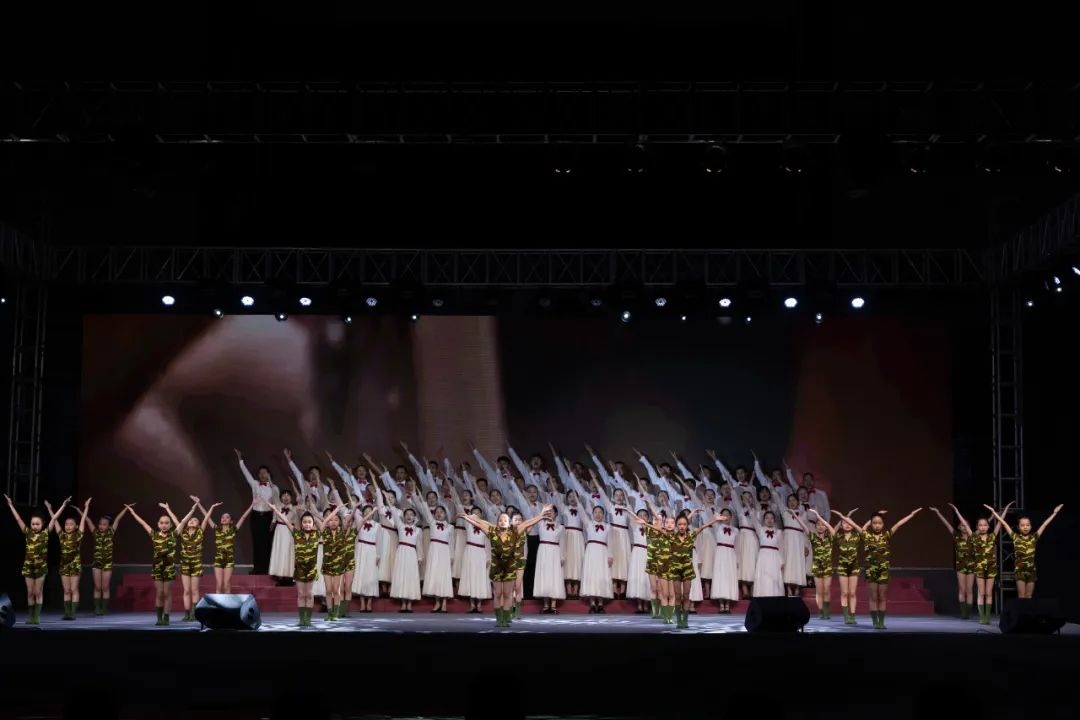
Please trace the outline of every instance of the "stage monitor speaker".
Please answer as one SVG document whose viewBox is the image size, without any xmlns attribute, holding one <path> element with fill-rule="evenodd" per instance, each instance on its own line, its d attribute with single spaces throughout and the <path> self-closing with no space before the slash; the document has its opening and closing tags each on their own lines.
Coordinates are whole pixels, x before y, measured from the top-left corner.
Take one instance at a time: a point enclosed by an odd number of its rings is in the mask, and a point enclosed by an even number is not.
<svg viewBox="0 0 1080 720">
<path fill-rule="evenodd" d="M 798 632 L 809 622 L 810 613 L 808 608 L 800 597 L 759 597 L 752 598 L 745 617 L 744 626 L 748 632 Z"/>
<path fill-rule="evenodd" d="M 0 593 L 0 629 L 7 629 L 13 627 L 15 620 L 15 611 L 10 597 L 5 593 Z"/>
<path fill-rule="evenodd" d="M 1051 634 L 1061 629 L 1065 623 L 1066 619 L 1057 600 L 1052 598 L 1040 599 L 1025 599 L 1015 598 L 1007 601 L 1000 616 L 999 627 L 1002 633 L 1040 634 Z"/>
<path fill-rule="evenodd" d="M 214 630 L 257 630 L 261 625 L 261 614 L 254 596 L 250 594 L 206 594 L 198 603 L 194 612 L 196 620 L 205 627 Z"/>
</svg>

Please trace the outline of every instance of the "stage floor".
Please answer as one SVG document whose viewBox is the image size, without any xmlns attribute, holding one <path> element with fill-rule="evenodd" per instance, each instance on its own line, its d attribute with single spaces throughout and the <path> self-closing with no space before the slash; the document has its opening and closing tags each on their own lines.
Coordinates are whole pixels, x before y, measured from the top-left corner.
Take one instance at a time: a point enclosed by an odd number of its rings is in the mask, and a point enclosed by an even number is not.
<svg viewBox="0 0 1080 720">
<path fill-rule="evenodd" d="M 698 614 L 690 616 L 689 629 L 679 629 L 648 617 L 635 615 L 592 615 L 570 614 L 558 616 L 525 615 L 509 628 L 495 628 L 492 615 L 433 614 L 422 610 L 411 614 L 354 614 L 349 618 L 328 623 L 316 614 L 311 628 L 298 628 L 296 613 L 263 613 L 259 633 L 315 633 L 438 634 L 535 634 L 674 635 L 746 633 L 741 615 Z M 887 616 L 888 631 L 873 630 L 868 616 L 861 616 L 857 626 L 844 625 L 842 617 L 826 620 L 813 618 L 803 631 L 808 634 L 866 634 L 877 635 L 889 633 L 918 634 L 1000 634 L 996 617 L 991 625 L 979 625 L 976 620 L 964 620 L 942 616 L 898 616 Z M 44 615 L 40 626 L 25 626 L 20 618 L 14 629 L 32 632 L 101 631 L 142 631 L 160 633 L 196 633 L 200 631 L 199 623 L 180 621 L 175 615 L 168 627 L 156 627 L 154 616 L 146 613 L 111 613 L 103 617 L 85 616 L 66 622 L 57 615 Z M 1061 631 L 1062 635 L 1080 636 L 1080 624 L 1067 624 Z"/>
</svg>

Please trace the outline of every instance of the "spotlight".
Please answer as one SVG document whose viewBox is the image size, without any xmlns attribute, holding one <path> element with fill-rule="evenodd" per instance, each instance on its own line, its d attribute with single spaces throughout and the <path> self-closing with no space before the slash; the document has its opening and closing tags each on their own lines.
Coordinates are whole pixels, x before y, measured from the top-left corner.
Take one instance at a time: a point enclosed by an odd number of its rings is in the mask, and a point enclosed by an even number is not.
<svg viewBox="0 0 1080 720">
<path fill-rule="evenodd" d="M 432 305 L 436 308 L 442 308 L 444 305 L 444 300 L 441 298 L 434 298 L 432 301 Z"/>
<path fill-rule="evenodd" d="M 241 299 L 241 304 L 245 307 L 249 307 L 253 306 L 255 301 L 253 297 L 249 295 L 244 295 Z"/>
<path fill-rule="evenodd" d="M 627 323 L 631 320 L 632 316 L 629 310 L 624 310 L 621 314 L 621 318 L 622 322 Z"/>
<path fill-rule="evenodd" d="M 545 296 L 538 299 L 538 303 L 541 308 L 547 309 L 551 307 L 552 302 L 550 298 Z"/>
<path fill-rule="evenodd" d="M 174 296 L 166 294 L 161 297 L 161 303 L 166 306 L 172 306 L 175 304 L 175 300 Z"/>
<path fill-rule="evenodd" d="M 926 174 L 929 168 L 930 152 L 930 147 L 926 145 L 922 145 L 917 147 L 910 151 L 906 162 L 908 173 L 916 175 Z"/>
<path fill-rule="evenodd" d="M 6 304 L 7 302 L 7 298 L 5 297 L 0 297 L 0 304 Z"/>
<path fill-rule="evenodd" d="M 780 168 L 786 173 L 793 175 L 801 174 L 804 172 L 806 163 L 805 151 L 803 147 L 797 143 L 790 141 L 784 143 L 781 155 Z"/>
<path fill-rule="evenodd" d="M 305 296 L 299 298 L 299 304 L 303 307 L 310 307 L 312 304 L 312 298 Z"/>
<path fill-rule="evenodd" d="M 220 318 L 224 317 L 224 312 L 221 308 L 216 308 L 212 310 L 212 315 L 216 318 L 220 319 Z"/>
<path fill-rule="evenodd" d="M 865 303 L 864 298 L 860 296 L 856 296 L 851 299 L 850 303 L 852 308 L 856 309 L 860 309 L 864 307 Z"/>
<path fill-rule="evenodd" d="M 702 162 L 702 169 L 707 174 L 721 174 L 727 170 L 729 157 L 727 149 L 723 145 L 716 144 L 708 146 L 705 151 Z"/>
<path fill-rule="evenodd" d="M 636 175 L 644 173 L 646 168 L 647 160 L 647 151 L 645 145 L 637 143 L 627 149 L 624 167 L 627 174 Z"/>
<path fill-rule="evenodd" d="M 1033 299 L 1027 299 L 1024 304 L 1028 308 L 1033 308 L 1035 304 Z"/>
<path fill-rule="evenodd" d="M 353 319 L 351 315 L 344 315 L 342 319 L 344 323 L 348 325 L 352 323 Z"/>
<path fill-rule="evenodd" d="M 734 302 L 730 299 L 732 298 L 724 297 L 719 300 L 719 306 L 722 308 L 730 308 Z"/>
<path fill-rule="evenodd" d="M 687 320 L 687 316 L 685 315 L 681 315 L 680 317 L 680 321 L 682 322 L 686 322 Z"/>
<path fill-rule="evenodd" d="M 600 298 L 592 298 L 590 301 L 590 305 L 594 308 L 598 308 L 602 306 L 603 302 Z"/>
<path fill-rule="evenodd" d="M 1059 286 L 1055 287 L 1055 291 L 1058 293 L 1064 292 L 1063 291 L 1063 287 Z"/>
<path fill-rule="evenodd" d="M 814 317 L 815 321 L 816 324 L 820 324 L 822 323 L 824 318 L 822 312 L 817 312 Z"/>
<path fill-rule="evenodd" d="M 1071 269 L 1074 274 L 1078 276 L 1080 276 L 1080 267 L 1076 266 L 1072 266 Z M 6 302 L 6 299 L 0 299 L 0 302 Z"/>
<path fill-rule="evenodd" d="M 410 317 L 411 321 L 415 322 L 416 321 L 418 320 L 419 316 L 416 314 L 412 314 Z"/>
<path fill-rule="evenodd" d="M 1052 281 L 1054 285 L 1059 286 L 1061 285 L 1061 281 L 1060 277 L 1056 275 L 1052 277 Z M 168 304 L 172 304 L 170 303 L 165 303 Z M 163 297 L 163 301 L 164 303 L 164 299 Z"/>
<path fill-rule="evenodd" d="M 655 303 L 656 307 L 661 308 L 665 307 L 667 303 L 666 297 L 660 297 L 655 298 Z"/>
<path fill-rule="evenodd" d="M 370 296 L 366 298 L 365 302 L 367 306 L 372 308 L 376 307 L 378 303 L 378 299 L 374 296 Z"/>
<path fill-rule="evenodd" d="M 276 320 L 280 322 L 285 322 L 288 318 L 287 313 L 283 312 L 279 312 L 275 314 Z"/>
<path fill-rule="evenodd" d="M 746 316 L 744 320 L 744 324 L 748 326 L 752 324 L 752 317 L 750 316 Z"/>
<path fill-rule="evenodd" d="M 793 297 L 787 297 L 784 301 L 784 306 L 789 309 L 792 309 L 798 306 L 798 302 L 797 298 Z"/>
<path fill-rule="evenodd" d="M 1007 159 L 1006 155 L 1007 153 L 1006 147 L 1000 143 L 990 143 L 983 148 L 981 156 L 976 161 L 976 168 L 986 174 L 1000 174 L 1005 166 Z"/>
</svg>

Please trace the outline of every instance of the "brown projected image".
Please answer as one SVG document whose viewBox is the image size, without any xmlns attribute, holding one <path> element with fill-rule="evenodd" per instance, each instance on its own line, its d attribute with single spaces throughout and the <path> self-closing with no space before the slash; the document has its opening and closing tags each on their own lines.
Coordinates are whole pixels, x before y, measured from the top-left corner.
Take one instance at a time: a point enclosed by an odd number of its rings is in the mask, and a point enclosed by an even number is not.
<svg viewBox="0 0 1080 720">
<path fill-rule="evenodd" d="M 300 468 L 316 463 L 327 470 L 326 449 L 341 463 L 354 464 L 363 450 L 391 466 L 403 462 L 397 443 L 404 440 L 421 455 L 467 461 L 466 441 L 474 441 L 490 458 L 505 451 L 508 441 L 523 455 L 546 451 L 549 440 L 571 458 L 588 462 L 582 443 L 591 443 L 605 458 L 637 463 L 629 448 L 638 447 L 660 463 L 675 449 L 694 470 L 712 448 L 731 466 L 750 463 L 752 448 L 769 468 L 784 456 L 797 473 L 810 469 L 838 508 L 861 507 L 860 518 L 882 506 L 898 517 L 913 507 L 951 500 L 951 398 L 943 327 L 914 325 L 885 318 L 840 320 L 802 332 L 689 333 L 672 324 L 628 326 L 601 318 L 422 317 L 419 322 L 390 317 L 357 318 L 348 326 L 331 317 L 295 316 L 285 323 L 268 316 L 230 316 L 222 319 L 176 316 L 89 316 L 85 325 L 80 489 L 95 497 L 95 507 L 117 511 L 124 501 L 152 508 L 163 499 L 182 509 L 192 493 L 235 513 L 251 502 L 231 449 L 240 448 L 250 469 L 267 464 L 277 485 L 289 485 L 281 448 L 290 447 Z M 952 552 L 946 538 L 916 522 L 906 528 L 893 547 L 897 566 L 949 566 Z M 146 562 L 143 543 L 118 541 L 118 562 Z M 239 561 L 249 560 L 249 533 L 240 533 Z"/>
</svg>

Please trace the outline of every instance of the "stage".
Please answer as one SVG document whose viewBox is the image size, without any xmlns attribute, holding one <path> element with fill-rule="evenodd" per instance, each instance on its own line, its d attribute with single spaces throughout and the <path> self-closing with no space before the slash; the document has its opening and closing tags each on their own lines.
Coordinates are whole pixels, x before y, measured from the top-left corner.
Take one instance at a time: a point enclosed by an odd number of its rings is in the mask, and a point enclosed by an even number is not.
<svg viewBox="0 0 1080 720">
<path fill-rule="evenodd" d="M 512 717 L 590 713 L 608 717 L 694 717 L 717 704 L 752 713 L 763 697 L 785 717 L 814 717 L 834 706 L 838 687 L 849 705 L 885 718 L 906 717 L 957 702 L 986 719 L 1020 711 L 1019 701 L 1045 707 L 1076 700 L 1074 680 L 1080 670 L 1080 626 L 1071 624 L 1054 636 L 1002 635 L 996 626 L 940 616 L 890 616 L 887 631 L 873 630 L 865 614 L 857 626 L 844 626 L 842 619 L 812 620 L 802 633 L 747 633 L 741 615 L 693 615 L 688 629 L 680 630 L 643 615 L 527 615 L 507 629 L 495 628 L 492 615 L 435 615 L 423 610 L 411 614 L 375 613 L 327 623 L 317 612 L 313 628 L 298 628 L 295 613 L 266 612 L 258 632 L 212 631 L 175 618 L 169 627 L 155 627 L 152 613 L 121 613 L 63 621 L 49 612 L 38 627 L 17 626 L 3 633 L 3 694 L 15 716 L 44 715 L 69 692 L 115 698 L 126 716 L 166 717 L 227 711 L 233 718 L 277 716 L 282 703 L 299 702 L 305 709 L 294 716 L 317 717 L 320 711 L 352 716 L 371 714 Z"/>
</svg>

